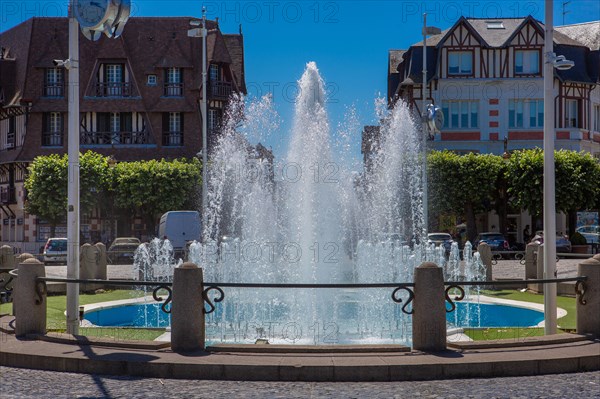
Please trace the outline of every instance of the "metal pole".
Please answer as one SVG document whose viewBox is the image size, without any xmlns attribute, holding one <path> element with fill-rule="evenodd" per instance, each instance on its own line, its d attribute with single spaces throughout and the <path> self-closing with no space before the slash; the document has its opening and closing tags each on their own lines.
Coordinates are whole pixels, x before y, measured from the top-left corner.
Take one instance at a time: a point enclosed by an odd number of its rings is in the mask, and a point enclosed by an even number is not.
<svg viewBox="0 0 600 399">
<path fill-rule="evenodd" d="M 203 6 L 202 13 L 202 30 L 201 32 L 203 40 L 202 45 L 202 96 L 201 101 L 202 123 L 202 229 L 205 231 L 207 219 L 207 191 L 208 159 L 207 136 L 207 54 L 206 47 L 207 39 L 206 16 L 206 10 Z M 206 239 L 204 233 L 202 238 Z"/>
<path fill-rule="evenodd" d="M 78 23 L 74 13 L 74 0 L 71 0 L 69 11 L 69 58 L 70 62 L 68 73 L 69 102 L 68 107 L 68 193 L 67 232 L 68 243 L 67 262 L 67 277 L 73 279 L 79 279 L 79 234 L 80 230 L 79 209 L 79 120 L 79 31 Z M 67 334 L 78 334 L 79 320 L 79 284 L 67 284 Z"/>
<path fill-rule="evenodd" d="M 555 198 L 555 178 L 554 141 L 555 130 L 554 125 L 553 64 L 550 60 L 550 56 L 553 52 L 553 0 L 545 0 L 545 38 L 544 51 L 545 55 L 544 70 L 544 166 L 543 193 L 544 247 L 544 279 L 556 278 L 556 221 Z M 556 305 L 557 285 L 548 282 L 544 287 L 545 335 L 556 334 L 557 330 L 557 312 Z"/>
<path fill-rule="evenodd" d="M 423 164 L 422 169 L 423 193 L 423 224 L 422 240 L 427 240 L 428 222 L 428 187 L 427 164 L 427 150 L 428 132 L 426 118 L 426 97 L 427 75 L 427 71 L 426 38 L 427 34 L 426 13 L 423 13 L 423 59 L 422 104 L 422 108 L 421 112 L 422 122 L 422 128 Z"/>
</svg>

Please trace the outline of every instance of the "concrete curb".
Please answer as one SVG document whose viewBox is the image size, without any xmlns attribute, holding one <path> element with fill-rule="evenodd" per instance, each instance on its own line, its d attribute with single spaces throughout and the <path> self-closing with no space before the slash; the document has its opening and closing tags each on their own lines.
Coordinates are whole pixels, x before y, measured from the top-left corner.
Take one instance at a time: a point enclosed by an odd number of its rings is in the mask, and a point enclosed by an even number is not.
<svg viewBox="0 0 600 399">
<path fill-rule="evenodd" d="M 342 353 L 244 353 L 232 351 L 228 352 L 198 352 L 179 354 L 167 349 L 137 349 L 97 346 L 88 344 L 61 343 L 36 340 L 19 340 L 14 335 L 2 334 L 0 349 L 0 365 L 4 366 L 67 372 L 163 378 L 261 381 L 387 381 L 426 380 L 460 378 L 483 378 L 577 372 L 600 370 L 600 340 L 585 339 L 559 343 L 549 340 L 545 345 L 518 347 L 451 350 L 436 353 L 412 352 Z"/>
</svg>

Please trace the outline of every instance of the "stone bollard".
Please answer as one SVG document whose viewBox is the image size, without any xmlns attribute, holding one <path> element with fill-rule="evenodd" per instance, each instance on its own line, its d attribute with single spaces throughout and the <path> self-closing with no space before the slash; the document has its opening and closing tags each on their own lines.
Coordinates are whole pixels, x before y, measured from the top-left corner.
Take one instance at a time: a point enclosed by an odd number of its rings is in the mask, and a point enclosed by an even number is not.
<svg viewBox="0 0 600 399">
<path fill-rule="evenodd" d="M 97 251 L 97 261 L 95 278 L 105 280 L 107 279 L 107 253 L 105 244 L 100 242 L 95 244 Z"/>
<path fill-rule="evenodd" d="M 543 279 L 544 273 L 544 244 L 540 244 L 537 249 L 536 272 L 535 279 Z M 529 289 L 538 293 L 543 293 L 543 289 L 544 285 L 542 284 L 528 284 L 528 289 Z"/>
<path fill-rule="evenodd" d="M 79 279 L 96 279 L 97 263 L 97 259 L 98 251 L 96 247 L 87 243 L 82 245 L 80 251 L 80 268 Z M 80 290 L 84 292 L 89 292 L 93 291 L 98 288 L 98 284 L 80 284 Z"/>
<path fill-rule="evenodd" d="M 35 258 L 32 254 L 28 253 L 22 253 L 16 256 L 16 263 L 19 264 L 23 263 L 28 259 L 35 259 Z"/>
<path fill-rule="evenodd" d="M 173 351 L 180 352 L 188 352 L 204 350 L 205 346 L 205 328 L 204 301 L 202 296 L 203 290 L 203 272 L 202 268 L 198 268 L 194 263 L 186 262 L 179 267 L 175 268 L 174 273 L 172 293 L 171 322 L 171 347 Z"/>
<path fill-rule="evenodd" d="M 481 242 L 476 250 L 479 252 L 482 263 L 486 266 L 486 276 L 485 281 L 492 281 L 492 254 L 491 247 L 485 242 Z"/>
<path fill-rule="evenodd" d="M 530 243 L 526 245 L 525 260 L 525 279 L 537 279 L 537 270 L 536 253 L 538 252 L 538 248 L 540 244 L 536 243 Z"/>
<path fill-rule="evenodd" d="M 446 350 L 446 323 L 445 290 L 442 268 L 438 267 L 435 263 L 425 262 L 415 269 L 414 280 L 413 321 L 412 323 L 413 349 L 423 351 L 441 351 Z"/>
<path fill-rule="evenodd" d="M 16 268 L 17 265 L 12 246 L 5 245 L 0 248 L 0 269 L 12 270 Z"/>
<path fill-rule="evenodd" d="M 578 276 L 587 276 L 587 281 L 585 282 L 586 290 L 584 297 L 586 304 L 582 305 L 578 300 L 576 304 L 577 324 L 577 333 L 582 334 L 592 334 L 597 337 L 600 337 L 600 255 L 595 255 L 593 258 L 582 261 L 578 266 Z"/>
<path fill-rule="evenodd" d="M 15 285 L 14 312 L 16 316 L 15 325 L 15 333 L 17 337 L 21 337 L 27 334 L 46 334 L 46 293 L 43 289 L 41 300 L 36 293 L 36 277 L 45 277 L 45 267 L 41 262 L 31 257 L 18 265 L 18 274 Z"/>
</svg>

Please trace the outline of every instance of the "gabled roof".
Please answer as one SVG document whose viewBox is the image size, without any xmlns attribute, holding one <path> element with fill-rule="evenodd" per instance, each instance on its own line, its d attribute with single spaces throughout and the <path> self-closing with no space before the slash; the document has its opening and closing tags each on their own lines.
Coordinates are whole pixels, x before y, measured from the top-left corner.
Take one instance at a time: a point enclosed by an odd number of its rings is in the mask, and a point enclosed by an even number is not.
<svg viewBox="0 0 600 399">
<path fill-rule="evenodd" d="M 555 27 L 555 34 L 558 33 L 566 36 L 586 46 L 592 50 L 600 50 L 600 20 L 589 22 Z"/>
<path fill-rule="evenodd" d="M 399 84 L 403 85 L 421 84 L 423 75 L 422 73 L 423 69 L 423 46 L 419 47 L 412 47 L 404 56 L 407 60 L 409 69 L 405 80 Z M 427 46 L 427 82 L 431 81 L 436 74 L 437 56 L 437 48 L 433 46 Z"/>
<path fill-rule="evenodd" d="M 224 34 L 223 37 L 232 60 L 232 72 L 240 90 L 246 94 L 245 75 L 244 52 L 243 34 L 239 34 Z"/>
</svg>

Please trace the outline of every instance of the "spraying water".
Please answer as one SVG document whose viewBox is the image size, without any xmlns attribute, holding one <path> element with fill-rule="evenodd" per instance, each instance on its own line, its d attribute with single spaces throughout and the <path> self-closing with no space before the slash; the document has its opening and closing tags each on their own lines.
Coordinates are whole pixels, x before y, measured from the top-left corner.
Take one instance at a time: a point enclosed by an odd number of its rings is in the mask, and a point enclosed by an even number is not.
<svg viewBox="0 0 600 399">
<path fill-rule="evenodd" d="M 344 160 L 348 126 L 334 141 L 327 113 L 325 85 L 314 62 L 309 62 L 299 82 L 290 141 L 285 159 L 275 165 L 259 143 L 278 128 L 278 119 L 269 95 L 247 105 L 241 98 L 233 98 L 216 148 L 213 153 L 209 175 L 208 212 L 203 241 L 190 246 L 188 259 L 204 268 L 205 280 L 211 282 L 306 283 L 357 283 L 412 282 L 414 268 L 426 259 L 446 266 L 443 248 L 427 247 L 423 216 L 420 132 L 407 105 L 400 102 L 389 112 L 380 107 L 379 117 L 381 124 L 370 168 L 360 173 L 353 171 Z M 225 300 L 216 312 L 207 316 L 207 340 L 223 342 L 251 342 L 262 337 L 272 343 L 298 343 L 311 344 L 388 342 L 409 343 L 410 320 L 390 298 L 393 289 L 345 290 L 314 289 L 306 290 L 227 289 Z M 343 150 L 334 156 L 332 148 L 335 144 Z M 457 270 L 460 261 L 456 259 L 449 266 Z"/>
</svg>

